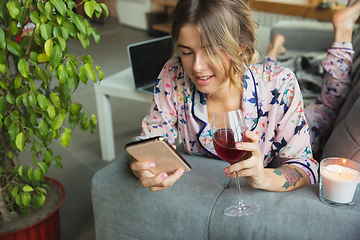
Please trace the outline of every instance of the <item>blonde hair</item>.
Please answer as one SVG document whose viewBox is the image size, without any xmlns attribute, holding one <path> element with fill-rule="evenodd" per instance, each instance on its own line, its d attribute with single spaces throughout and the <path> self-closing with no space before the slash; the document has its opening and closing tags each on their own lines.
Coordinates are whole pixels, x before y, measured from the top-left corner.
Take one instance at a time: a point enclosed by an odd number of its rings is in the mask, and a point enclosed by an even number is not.
<svg viewBox="0 0 360 240">
<path fill-rule="evenodd" d="M 172 30 L 171 34 L 174 41 L 177 42 L 180 30 L 184 25 L 194 24 L 198 27 L 200 34 L 202 43 L 210 59 L 220 71 L 222 69 L 227 69 L 223 58 L 221 52 L 225 52 L 231 61 L 230 72 L 223 72 L 224 79 L 230 78 L 230 84 L 241 90 L 243 86 L 242 78 L 239 79 L 239 75 L 242 76 L 249 65 L 256 61 L 254 58 L 256 52 L 254 47 L 256 38 L 254 31 L 255 25 L 251 18 L 251 11 L 247 3 L 241 0 L 179 0 L 174 12 L 173 17 Z M 216 59 L 220 59 L 221 67 Z"/>
</svg>

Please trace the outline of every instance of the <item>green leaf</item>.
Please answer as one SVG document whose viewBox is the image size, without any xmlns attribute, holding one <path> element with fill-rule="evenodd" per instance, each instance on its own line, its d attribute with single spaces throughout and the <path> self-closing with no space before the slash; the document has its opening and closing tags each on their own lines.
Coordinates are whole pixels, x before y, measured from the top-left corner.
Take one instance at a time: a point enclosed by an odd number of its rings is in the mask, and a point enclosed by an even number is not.
<svg viewBox="0 0 360 240">
<path fill-rule="evenodd" d="M 94 13 L 94 2 L 90 1 L 89 1 L 84 4 L 84 8 L 85 12 L 88 17 L 92 18 Z"/>
<path fill-rule="evenodd" d="M 15 143 L 17 148 L 21 151 L 23 151 L 25 144 L 25 136 L 23 132 L 21 132 L 16 136 L 16 140 Z"/>
<path fill-rule="evenodd" d="M 55 67 L 60 64 L 62 57 L 62 53 L 61 49 L 59 45 L 55 45 L 53 48 L 53 49 L 51 53 L 50 61 L 50 65 L 53 67 Z"/>
<path fill-rule="evenodd" d="M 17 56 L 21 57 L 23 54 L 20 47 L 17 43 L 10 40 L 11 39 L 6 39 L 8 50 L 13 54 Z"/>
<path fill-rule="evenodd" d="M 45 13 L 48 20 L 52 21 L 53 13 L 53 7 L 51 3 L 50 2 L 46 2 L 45 5 Z"/>
<path fill-rule="evenodd" d="M 36 25 L 36 24 L 40 24 L 41 23 L 40 21 L 39 14 L 35 11 L 31 11 L 30 14 L 30 18 L 32 22 Z"/>
<path fill-rule="evenodd" d="M 53 47 L 53 40 L 51 39 L 49 39 L 45 42 L 44 47 L 44 48 L 46 55 L 51 56 L 51 54 Z"/>
<path fill-rule="evenodd" d="M 37 117 L 36 118 L 36 113 L 32 113 L 30 116 L 30 120 L 29 118 L 31 124 L 34 126 L 38 126 Z"/>
<path fill-rule="evenodd" d="M 280 170 L 276 169 L 275 168 L 274 173 L 280 176 L 282 175 L 282 172 Z"/>
<path fill-rule="evenodd" d="M 0 72 L 3 74 L 5 74 L 6 70 L 6 65 L 2 63 L 0 63 Z"/>
<path fill-rule="evenodd" d="M 13 19 L 17 19 L 17 18 L 20 13 L 20 8 L 19 10 L 18 5 L 11 1 L 7 3 L 6 6 L 10 15 Z"/>
<path fill-rule="evenodd" d="M 7 110 L 7 106 L 6 99 L 4 96 L 0 96 L 0 112 L 5 112 L 3 111 Z"/>
<path fill-rule="evenodd" d="M 105 11 L 105 17 L 107 18 L 109 16 L 109 12 L 107 7 L 104 3 L 100 3 L 100 4 L 103 8 Z"/>
<path fill-rule="evenodd" d="M 27 185 L 26 185 L 21 189 L 25 192 L 32 192 L 34 190 L 31 186 Z"/>
<path fill-rule="evenodd" d="M 86 23 L 83 18 L 83 17 L 79 16 L 81 15 L 73 14 L 69 13 L 71 11 L 68 11 L 69 16 L 70 16 L 72 20 L 75 24 L 78 30 L 83 33 L 86 34 L 87 32 L 87 27 Z"/>
<path fill-rule="evenodd" d="M 63 52 L 66 48 L 66 40 L 63 38 L 59 36 L 58 38 L 59 44 L 61 48 L 61 49 Z"/>
<path fill-rule="evenodd" d="M 48 24 L 41 24 L 40 27 L 40 32 L 43 39 L 46 40 L 50 39 L 52 36 L 52 29 L 50 25 Z"/>
<path fill-rule="evenodd" d="M 12 122 L 9 127 L 8 129 L 8 133 L 10 137 L 11 140 L 15 140 L 16 137 L 20 130 L 18 124 L 16 122 Z"/>
<path fill-rule="evenodd" d="M 56 107 L 60 107 L 61 102 L 59 97 L 56 93 L 52 92 L 51 91 L 50 96 L 51 101 Z"/>
<path fill-rule="evenodd" d="M 6 45 L 5 36 L 5 34 L 2 28 L 0 28 L 0 48 L 4 50 Z"/>
<path fill-rule="evenodd" d="M 55 117 L 56 113 L 55 112 L 55 108 L 51 105 L 49 105 L 47 109 L 47 112 L 51 120 L 53 120 Z"/>
<path fill-rule="evenodd" d="M 30 180 L 34 180 L 34 168 L 33 167 L 29 167 L 28 172 L 28 176 Z"/>
<path fill-rule="evenodd" d="M 21 178 L 25 178 L 26 176 L 25 175 L 26 173 L 25 172 L 24 165 L 21 165 L 18 170 L 18 172 L 21 177 Z"/>
<path fill-rule="evenodd" d="M 51 162 L 52 156 L 51 152 L 47 150 L 48 151 L 45 151 L 44 157 L 44 161 L 47 165 L 48 164 Z"/>
<path fill-rule="evenodd" d="M 22 77 L 21 76 L 17 76 L 14 81 L 14 88 L 17 90 L 21 85 L 22 81 Z"/>
<path fill-rule="evenodd" d="M 84 67 L 85 66 L 81 66 L 79 69 L 78 73 L 79 75 L 80 80 L 84 83 L 86 84 L 88 80 L 88 79 L 85 74 Z"/>
<path fill-rule="evenodd" d="M 34 93 L 30 93 L 28 98 L 30 106 L 34 108 L 36 108 L 37 102 L 35 96 L 35 94 Z"/>
<path fill-rule="evenodd" d="M 39 123 L 39 131 L 41 136 L 43 136 L 47 134 L 48 132 L 48 125 L 45 119 L 41 119 Z"/>
<path fill-rule="evenodd" d="M 52 163 L 55 167 L 59 169 L 63 169 L 62 163 L 61 159 L 62 160 L 60 156 L 58 156 L 54 158 L 52 162 Z"/>
<path fill-rule="evenodd" d="M 86 130 L 90 125 L 90 120 L 88 116 L 88 113 L 87 112 L 83 112 L 80 118 L 80 125 L 82 130 Z"/>
<path fill-rule="evenodd" d="M 50 0 L 50 2 L 54 5 L 56 9 L 60 14 L 64 16 L 66 12 L 66 8 L 65 4 L 63 0 Z"/>
<path fill-rule="evenodd" d="M 21 58 L 18 63 L 18 69 L 20 73 L 24 78 L 28 78 L 29 68 L 27 61 L 23 58 Z"/>
<path fill-rule="evenodd" d="M 46 73 L 43 69 L 39 68 L 38 67 L 36 74 L 35 72 L 35 77 L 36 77 L 46 83 L 47 83 L 48 77 Z"/>
<path fill-rule="evenodd" d="M 48 100 L 44 95 L 40 94 L 37 95 L 37 100 L 38 104 L 43 110 L 47 110 L 47 109 L 49 105 Z"/>
<path fill-rule="evenodd" d="M 45 174 L 48 172 L 48 166 L 43 162 L 39 162 L 41 161 L 37 162 L 37 164 Z"/>
<path fill-rule="evenodd" d="M 41 181 L 43 179 L 44 175 L 44 174 L 41 168 L 39 168 L 35 170 L 34 173 L 34 177 L 35 181 Z"/>
<path fill-rule="evenodd" d="M 18 206 L 22 206 L 21 197 L 21 195 L 17 195 L 15 199 L 15 201 Z"/>
<path fill-rule="evenodd" d="M 76 74 L 74 65 L 73 64 L 71 61 L 67 61 L 66 63 L 66 67 L 67 73 L 70 75 L 68 76 L 75 77 Z"/>
<path fill-rule="evenodd" d="M 3 80 L 0 80 L 0 87 L 3 89 L 7 90 L 8 88 L 6 84 Z"/>
<path fill-rule="evenodd" d="M 101 80 L 105 77 L 104 76 L 103 72 L 99 66 L 95 66 L 97 70 L 98 74 L 99 80 Z"/>
<path fill-rule="evenodd" d="M 37 1 L 37 6 L 39 10 L 43 13 L 45 13 L 45 9 L 43 3 L 43 1 Z"/>
<path fill-rule="evenodd" d="M 38 55 L 38 62 L 41 63 L 46 62 L 50 60 L 50 56 L 45 53 L 42 53 Z"/>
<path fill-rule="evenodd" d="M 24 193 L 21 193 L 21 200 L 23 205 L 25 206 L 29 206 L 31 201 L 31 197 L 30 193 L 26 192 L 22 192 Z"/>
<path fill-rule="evenodd" d="M 95 82 L 95 72 L 92 67 L 92 64 L 90 63 L 86 63 L 84 66 L 85 73 L 88 79 L 89 79 Z"/>
<path fill-rule="evenodd" d="M 15 104 L 15 100 L 14 96 L 10 93 L 9 92 L 6 96 L 6 98 L 7 102 L 11 104 Z"/>
<path fill-rule="evenodd" d="M 55 130 L 59 129 L 62 125 L 63 121 L 64 123 L 64 118 L 62 114 L 59 114 L 57 118 L 55 119 L 51 125 L 51 127 L 54 131 Z"/>
<path fill-rule="evenodd" d="M 19 187 L 17 186 L 13 188 L 11 192 L 12 197 L 14 197 L 15 198 L 18 194 Z"/>
<path fill-rule="evenodd" d="M 61 135 L 60 141 L 61 139 L 61 143 L 64 147 L 68 147 L 68 146 L 71 140 L 71 130 L 70 130 L 67 128 L 65 128 L 65 132 Z"/>
<path fill-rule="evenodd" d="M 70 30 L 64 27 L 61 27 L 62 35 L 64 39 L 64 40 L 68 40 L 70 32 L 68 31 Z"/>
<path fill-rule="evenodd" d="M 58 71 L 60 84 L 66 84 L 66 83 L 68 79 L 68 74 L 64 65 L 59 65 L 58 67 Z"/>
<path fill-rule="evenodd" d="M 96 44 L 99 44 L 100 40 L 100 35 L 97 29 L 93 27 L 92 26 L 90 30 L 91 32 L 91 33 L 93 36 Z"/>
<path fill-rule="evenodd" d="M 39 207 L 43 206 L 45 202 L 46 198 L 45 195 L 40 195 L 38 198 L 38 199 L 37 203 Z"/>
<path fill-rule="evenodd" d="M 78 39 L 81 43 L 84 48 L 84 49 L 88 50 L 89 44 L 90 44 L 89 39 L 86 35 L 87 34 L 81 33 L 77 33 L 77 37 Z"/>
</svg>

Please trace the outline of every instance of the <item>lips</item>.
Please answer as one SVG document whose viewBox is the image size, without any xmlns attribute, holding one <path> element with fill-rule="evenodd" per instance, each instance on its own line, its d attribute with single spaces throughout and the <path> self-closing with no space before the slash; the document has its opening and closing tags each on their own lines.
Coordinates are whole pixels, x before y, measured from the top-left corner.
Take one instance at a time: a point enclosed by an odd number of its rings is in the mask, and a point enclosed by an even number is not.
<svg viewBox="0 0 360 240">
<path fill-rule="evenodd" d="M 210 75 L 212 76 L 196 76 L 197 83 L 202 86 L 206 85 L 211 82 L 211 81 L 214 76 L 215 75 Z"/>
</svg>

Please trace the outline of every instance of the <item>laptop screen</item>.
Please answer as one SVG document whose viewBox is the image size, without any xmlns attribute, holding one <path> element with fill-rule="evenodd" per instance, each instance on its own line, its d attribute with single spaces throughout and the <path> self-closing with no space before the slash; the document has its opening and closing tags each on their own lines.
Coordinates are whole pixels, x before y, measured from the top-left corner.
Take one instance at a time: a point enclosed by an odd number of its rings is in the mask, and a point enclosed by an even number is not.
<svg viewBox="0 0 360 240">
<path fill-rule="evenodd" d="M 146 87 L 150 85 L 154 86 L 160 72 L 165 63 L 168 61 L 172 54 L 173 50 L 173 43 L 170 35 L 158 38 L 129 45 L 128 48 L 128 53 L 131 66 L 132 67 L 135 84 L 136 89 Z"/>
</svg>

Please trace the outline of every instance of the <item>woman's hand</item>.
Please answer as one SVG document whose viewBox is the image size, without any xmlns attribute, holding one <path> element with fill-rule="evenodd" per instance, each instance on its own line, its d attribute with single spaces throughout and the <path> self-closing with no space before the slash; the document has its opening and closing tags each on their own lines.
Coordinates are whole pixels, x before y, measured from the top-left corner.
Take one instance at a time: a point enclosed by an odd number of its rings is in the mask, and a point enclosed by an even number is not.
<svg viewBox="0 0 360 240">
<path fill-rule="evenodd" d="M 153 174 L 150 169 L 156 168 L 155 163 L 151 162 L 140 162 L 133 159 L 133 161 L 130 165 L 130 167 L 136 177 L 138 177 L 142 186 L 148 188 L 152 191 L 154 192 L 166 189 L 166 188 L 170 187 L 181 177 L 185 170 L 181 169 L 177 169 L 173 174 L 169 175 L 168 174 L 164 172 L 157 175 Z"/>
<path fill-rule="evenodd" d="M 264 189 L 265 188 L 264 184 L 267 182 L 266 177 L 265 170 L 263 166 L 263 155 L 258 145 L 258 138 L 255 133 L 247 130 L 244 134 L 248 141 L 246 142 L 240 142 L 235 144 L 235 147 L 239 150 L 243 150 L 248 151 L 244 158 L 245 159 L 224 169 L 224 171 L 228 177 L 233 177 L 231 178 L 240 177 L 244 177 L 252 187 L 256 188 L 260 188 Z"/>
</svg>

